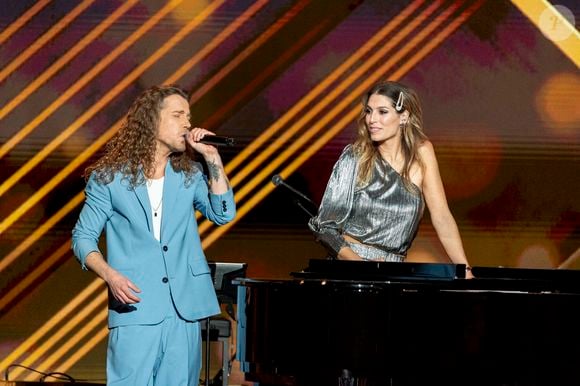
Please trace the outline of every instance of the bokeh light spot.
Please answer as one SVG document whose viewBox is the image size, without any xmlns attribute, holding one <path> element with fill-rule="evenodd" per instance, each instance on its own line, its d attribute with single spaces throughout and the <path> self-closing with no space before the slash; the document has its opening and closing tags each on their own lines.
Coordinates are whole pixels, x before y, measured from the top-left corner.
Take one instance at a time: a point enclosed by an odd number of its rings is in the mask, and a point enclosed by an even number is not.
<svg viewBox="0 0 580 386">
<path fill-rule="evenodd" d="M 554 268 L 555 264 L 559 259 L 557 249 L 548 241 L 534 244 L 529 245 L 522 250 L 517 259 L 517 266 L 523 268 L 536 268 L 541 269 Z"/>
<path fill-rule="evenodd" d="M 567 136 L 580 134 L 580 75 L 571 73 L 558 73 L 550 77 L 544 84 L 538 92 L 535 99 L 537 110 L 546 127 L 553 130 L 555 134 L 559 134 Z"/>
</svg>

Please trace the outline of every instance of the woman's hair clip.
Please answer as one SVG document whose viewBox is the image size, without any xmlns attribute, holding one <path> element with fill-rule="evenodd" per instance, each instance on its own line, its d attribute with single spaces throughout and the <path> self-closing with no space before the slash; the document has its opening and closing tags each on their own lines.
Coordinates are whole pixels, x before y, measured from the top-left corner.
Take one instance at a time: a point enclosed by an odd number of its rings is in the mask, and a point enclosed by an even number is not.
<svg viewBox="0 0 580 386">
<path fill-rule="evenodd" d="M 403 109 L 403 100 L 404 96 L 402 90 L 399 94 L 398 99 L 396 103 L 396 104 L 395 108 L 397 112 L 401 112 Z"/>
</svg>

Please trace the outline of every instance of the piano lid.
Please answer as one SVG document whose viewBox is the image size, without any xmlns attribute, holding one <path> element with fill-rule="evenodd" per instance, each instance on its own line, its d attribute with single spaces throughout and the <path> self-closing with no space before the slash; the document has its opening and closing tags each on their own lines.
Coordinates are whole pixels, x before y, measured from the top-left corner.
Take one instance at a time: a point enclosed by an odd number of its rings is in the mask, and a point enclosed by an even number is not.
<svg viewBox="0 0 580 386">
<path fill-rule="evenodd" d="M 466 289 L 479 290 L 494 288 L 501 290 L 523 290 L 531 292 L 555 292 L 580 293 L 580 270 L 491 267 L 472 267 L 475 280 L 455 280 L 465 278 L 465 265 L 459 264 L 402 262 L 377 262 L 311 259 L 308 266 L 301 271 L 290 274 L 295 279 L 342 280 L 354 281 L 397 282 L 449 283 L 454 282 L 454 286 Z"/>
<path fill-rule="evenodd" d="M 561 285 L 573 285 L 577 287 L 580 283 L 580 271 L 576 270 L 560 269 L 556 268 L 548 269 L 526 268 L 502 267 L 479 267 L 473 267 L 473 274 L 479 279 L 508 280 L 534 281 L 543 282 L 555 282 Z"/>
<path fill-rule="evenodd" d="M 465 265 L 461 264 L 398 262 L 380 262 L 358 261 L 335 260 L 325 259 L 310 259 L 308 267 L 299 272 L 292 272 L 291 276 L 295 278 L 308 279 L 364 280 L 418 280 L 422 281 L 429 280 L 441 280 L 448 281 L 460 278 L 465 278 Z"/>
</svg>

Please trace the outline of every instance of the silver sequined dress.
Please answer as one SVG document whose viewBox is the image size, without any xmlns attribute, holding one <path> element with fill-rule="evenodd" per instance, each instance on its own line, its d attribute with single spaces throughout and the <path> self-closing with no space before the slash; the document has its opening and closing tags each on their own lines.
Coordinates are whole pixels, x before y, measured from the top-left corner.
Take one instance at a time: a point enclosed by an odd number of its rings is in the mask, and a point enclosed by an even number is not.
<svg viewBox="0 0 580 386">
<path fill-rule="evenodd" d="M 352 145 L 348 145 L 343 151 L 339 159 L 335 164 L 324 194 L 317 216 L 310 219 L 309 226 L 321 243 L 336 255 L 343 246 L 349 246 L 365 260 L 392 261 L 404 261 L 407 251 L 410 247 L 415 236 L 424 211 L 424 200 L 420 189 L 413 184 L 411 191 L 406 188 L 400 175 L 383 159 L 376 160 L 370 182 L 365 186 L 356 186 L 358 159 L 354 152 Z M 344 240 L 343 233 L 362 243 L 350 243 Z"/>
</svg>

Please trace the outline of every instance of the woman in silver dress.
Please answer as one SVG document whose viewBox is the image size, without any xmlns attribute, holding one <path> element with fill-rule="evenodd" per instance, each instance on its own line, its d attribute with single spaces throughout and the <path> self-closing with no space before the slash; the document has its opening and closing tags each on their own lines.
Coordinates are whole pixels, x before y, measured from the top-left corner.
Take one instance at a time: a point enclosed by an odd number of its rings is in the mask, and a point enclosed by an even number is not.
<svg viewBox="0 0 580 386">
<path fill-rule="evenodd" d="M 457 226 L 448 206 L 433 147 L 423 131 L 422 111 L 419 99 L 415 91 L 397 82 L 383 82 L 372 87 L 363 97 L 361 114 L 358 121 L 357 139 L 346 147 L 334 167 L 322 200 L 318 214 L 309 221 L 309 226 L 319 241 L 339 259 L 403 262 L 415 236 L 426 205 L 430 212 L 433 225 L 442 244 L 451 261 L 457 264 L 466 264 L 468 271 L 467 277 L 471 277 L 470 267 L 467 260 Z"/>
</svg>

